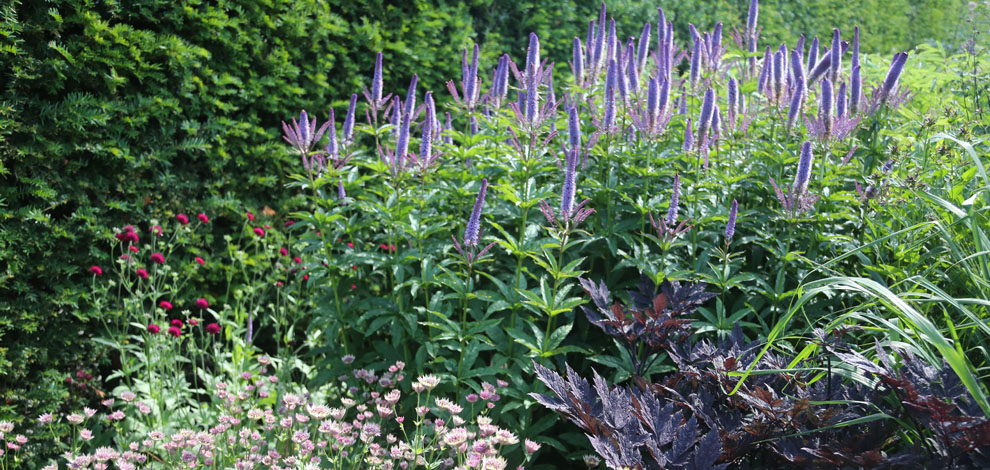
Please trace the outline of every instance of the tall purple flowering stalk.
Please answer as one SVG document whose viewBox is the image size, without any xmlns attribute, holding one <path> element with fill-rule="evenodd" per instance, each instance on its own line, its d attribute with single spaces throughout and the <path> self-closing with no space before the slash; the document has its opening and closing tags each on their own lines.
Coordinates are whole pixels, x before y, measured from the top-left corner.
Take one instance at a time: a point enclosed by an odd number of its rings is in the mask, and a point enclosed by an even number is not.
<svg viewBox="0 0 990 470">
<path fill-rule="evenodd" d="M 686 122 L 685 131 L 684 141 L 682 149 L 685 153 L 689 152 L 693 149 L 694 145 L 694 138 L 693 127 L 691 118 L 687 118 Z"/>
<path fill-rule="evenodd" d="M 729 127 L 734 129 L 735 127 L 739 111 L 739 92 L 738 83 L 734 77 L 730 77 L 728 83 L 727 100 L 728 102 L 727 117 L 729 121 Z"/>
<path fill-rule="evenodd" d="M 584 87 L 584 58 L 585 56 L 582 51 L 581 41 L 578 37 L 574 37 L 573 46 L 571 67 L 575 85 L 579 87 Z"/>
<path fill-rule="evenodd" d="M 614 125 L 616 116 L 616 85 L 618 72 L 616 63 L 613 59 L 609 64 L 606 74 L 605 95 L 605 105 L 603 121 L 603 130 L 607 133 L 611 131 Z"/>
<path fill-rule="evenodd" d="M 791 60 L 792 73 L 794 77 L 793 90 L 788 114 L 786 127 L 788 130 L 792 129 L 796 122 L 798 117 L 802 111 L 806 95 L 806 86 L 803 68 L 803 64 L 797 51 L 792 51 Z"/>
<path fill-rule="evenodd" d="M 886 102 L 891 95 L 896 89 L 908 57 L 908 53 L 904 52 L 896 53 L 890 66 L 880 89 L 880 102 Z"/>
<path fill-rule="evenodd" d="M 819 38 L 815 37 L 812 41 L 810 45 L 807 59 L 807 63 L 806 68 L 809 72 L 814 69 L 818 62 L 818 55 L 820 48 Z"/>
<path fill-rule="evenodd" d="M 850 92 L 848 109 L 850 115 L 854 115 L 858 113 L 860 109 L 860 105 L 862 97 L 862 83 L 859 52 L 860 46 L 860 28 L 856 26 L 854 32 L 852 57 L 851 64 Z"/>
<path fill-rule="evenodd" d="M 317 128 L 317 120 L 314 116 L 311 120 L 305 110 L 300 113 L 299 120 L 292 119 L 291 126 L 284 121 L 282 123 L 284 133 L 283 137 L 300 155 L 303 167 L 308 172 L 314 172 L 319 173 L 322 169 L 322 155 L 311 155 L 313 144 L 320 141 L 323 135 L 332 123 L 328 122 Z"/>
<path fill-rule="evenodd" d="M 724 234 L 726 240 L 726 244 L 730 243 L 734 235 L 736 227 L 738 208 L 738 202 L 734 199 L 731 206 L 727 223 Z"/>
<path fill-rule="evenodd" d="M 787 195 L 780 189 L 773 178 L 768 178 L 777 197 L 780 201 L 785 211 L 791 213 L 804 211 L 810 209 L 820 197 L 809 192 L 808 187 L 813 166 L 813 155 L 810 141 L 805 141 L 802 145 L 794 182 Z"/>
<path fill-rule="evenodd" d="M 351 97 L 343 125 L 342 134 L 342 140 L 345 147 L 349 147 L 353 143 L 355 118 L 356 107 L 358 96 L 356 93 L 351 95 Z"/>
<path fill-rule="evenodd" d="M 464 259 L 470 269 L 478 261 L 495 245 L 495 241 L 478 251 L 482 232 L 480 219 L 486 196 L 488 187 L 487 178 L 483 178 L 471 213 L 467 222 L 463 238 L 463 245 L 452 235 L 455 248 Z"/>
<path fill-rule="evenodd" d="M 538 90 L 540 75 L 540 47 L 538 38 L 535 33 L 531 33 L 527 53 L 527 59 L 525 75 L 526 77 L 526 98 L 525 111 L 524 115 L 530 125 L 534 125 L 537 121 L 539 97 Z"/>
<path fill-rule="evenodd" d="M 842 64 L 841 63 L 841 56 L 843 52 L 841 41 L 841 34 L 839 29 L 835 28 L 833 31 L 833 37 L 830 52 L 830 79 L 833 84 L 838 83 L 841 73 Z"/>
<path fill-rule="evenodd" d="M 711 126 L 714 113 L 715 99 L 713 88 L 708 88 L 705 92 L 698 122 L 698 134 L 696 143 L 700 147 L 704 147 L 709 139 L 709 130 Z"/>
<path fill-rule="evenodd" d="M 645 65 L 649 55 L 651 32 L 651 24 L 647 22 L 643 27 L 637 43 L 637 56 L 636 65 L 637 73 L 643 73 Z"/>
<path fill-rule="evenodd" d="M 382 96 L 383 82 L 382 66 L 383 58 L 383 53 L 379 51 L 376 55 L 374 72 L 372 77 L 371 90 L 364 88 L 363 93 L 371 109 L 371 116 L 369 116 L 369 122 L 377 123 L 378 111 L 383 110 L 389 101 L 392 95 Z"/>
<path fill-rule="evenodd" d="M 665 221 L 668 226 L 673 226 L 677 222 L 679 206 L 680 191 L 681 187 L 679 178 L 679 174 L 675 174 L 672 186 L 672 193 L 667 214 L 666 215 Z"/>
<path fill-rule="evenodd" d="M 833 97 L 833 90 L 831 81 L 827 78 L 822 81 L 821 86 L 819 109 L 819 118 L 824 126 L 825 136 L 826 140 L 832 133 L 834 98 Z"/>
<path fill-rule="evenodd" d="M 751 56 L 749 59 L 749 70 L 750 76 L 756 76 L 756 57 L 758 36 L 759 32 L 757 28 L 758 18 L 758 0 L 751 0 L 748 12 L 746 29 L 747 51 Z"/>
</svg>

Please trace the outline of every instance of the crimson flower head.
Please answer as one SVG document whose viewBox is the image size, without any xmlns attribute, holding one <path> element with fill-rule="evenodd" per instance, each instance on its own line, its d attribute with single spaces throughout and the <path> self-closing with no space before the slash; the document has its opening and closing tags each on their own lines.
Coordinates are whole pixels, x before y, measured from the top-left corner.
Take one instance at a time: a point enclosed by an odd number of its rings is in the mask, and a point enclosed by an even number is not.
<svg viewBox="0 0 990 470">
<path fill-rule="evenodd" d="M 185 214 L 181 214 L 181 213 L 176 215 L 176 220 L 182 225 L 187 225 L 189 222 L 189 218 Z"/>
<path fill-rule="evenodd" d="M 208 223 L 209 223 L 209 217 L 204 213 L 199 213 L 197 216 L 200 221 L 205 224 Z"/>
<path fill-rule="evenodd" d="M 294 225 L 295 222 L 292 220 L 287 220 L 284 225 L 285 227 L 289 227 L 293 225 Z"/>
<path fill-rule="evenodd" d="M 134 246 L 135 245 L 131 245 L 128 247 L 129 251 L 136 253 L 139 251 L 138 247 Z"/>
<path fill-rule="evenodd" d="M 249 220 L 253 222 L 255 219 L 255 217 L 253 213 L 251 212 L 246 212 L 246 216 Z"/>
<path fill-rule="evenodd" d="M 168 334 L 174 337 L 180 337 L 181 335 L 181 329 L 177 327 L 172 326 L 167 330 Z"/>
<path fill-rule="evenodd" d="M 253 230 L 254 233 L 259 237 L 264 237 L 265 235 L 265 230 L 259 227 L 255 227 Z"/>
<path fill-rule="evenodd" d="M 280 248 L 279 252 L 281 256 L 286 256 L 288 255 L 288 251 L 287 249 L 283 247 L 284 248 Z"/>
<path fill-rule="evenodd" d="M 193 326 L 197 326 L 198 324 L 198 320 L 194 318 L 190 318 L 192 319 L 189 319 L 189 325 Z"/>
<path fill-rule="evenodd" d="M 150 228 L 151 232 L 157 236 L 162 236 L 163 234 L 163 230 L 161 226 L 159 225 L 155 225 Z"/>
<path fill-rule="evenodd" d="M 294 261 L 297 264 L 301 264 L 302 262 L 301 258 L 300 257 L 296 257 L 295 256 Z"/>
<path fill-rule="evenodd" d="M 159 325 L 155 324 L 150 324 L 148 325 L 147 326 L 147 330 L 148 332 L 153 334 L 157 334 L 161 331 Z"/>
<path fill-rule="evenodd" d="M 354 244 L 352 242 L 348 242 L 347 245 L 348 248 L 352 249 L 354 248 Z"/>
<path fill-rule="evenodd" d="M 165 261 L 164 256 L 160 253 L 153 253 L 151 256 L 151 261 L 154 263 L 159 264 L 163 264 Z"/>
<path fill-rule="evenodd" d="M 102 268 L 96 265 L 94 265 L 89 268 L 89 271 L 98 276 L 103 274 L 103 272 Z"/>
<path fill-rule="evenodd" d="M 173 327 L 182 328 L 184 325 L 183 321 L 179 319 L 175 319 L 171 320 L 170 325 Z"/>
<path fill-rule="evenodd" d="M 136 272 L 137 276 L 143 279 L 147 279 L 149 275 L 148 271 L 146 269 L 140 268 L 136 270 Z"/>
<path fill-rule="evenodd" d="M 221 327 L 216 323 L 209 323 L 205 328 L 206 332 L 210 334 L 214 334 L 215 335 L 220 333 L 221 329 Z"/>
<path fill-rule="evenodd" d="M 200 298 L 196 300 L 195 304 L 197 308 L 201 309 L 205 309 L 209 308 L 209 302 L 204 298 Z"/>
<path fill-rule="evenodd" d="M 197 256 L 196 258 L 195 256 L 195 261 L 199 264 L 205 266 L 205 260 L 201 257 Z"/>
<path fill-rule="evenodd" d="M 159 307 L 163 308 L 165 310 L 169 310 L 173 308 L 173 305 L 168 301 L 163 300 L 159 302 Z"/>
</svg>

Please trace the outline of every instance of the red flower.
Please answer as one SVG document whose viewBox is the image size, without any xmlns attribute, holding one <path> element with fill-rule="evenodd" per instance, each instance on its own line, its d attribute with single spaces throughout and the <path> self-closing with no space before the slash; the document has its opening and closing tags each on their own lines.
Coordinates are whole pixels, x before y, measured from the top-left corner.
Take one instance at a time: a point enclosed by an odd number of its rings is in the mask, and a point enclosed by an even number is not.
<svg viewBox="0 0 990 470">
<path fill-rule="evenodd" d="M 394 245 L 389 245 L 389 248 L 391 252 L 395 252 L 396 250 L 396 246 Z"/>
<path fill-rule="evenodd" d="M 276 284 L 277 287 L 282 287 L 284 285 L 282 281 L 277 281 Z"/>
<path fill-rule="evenodd" d="M 357 266 L 356 265 L 352 265 L 352 270 L 357 270 Z"/>
<path fill-rule="evenodd" d="M 189 221 L 188 217 L 184 214 L 176 214 L 176 218 L 178 222 L 182 225 L 186 225 L 190 222 Z"/>
<path fill-rule="evenodd" d="M 246 216 L 249 220 L 253 222 L 255 219 L 255 218 L 254 214 L 250 212 L 246 212 Z"/>
<path fill-rule="evenodd" d="M 158 236 L 160 236 L 163 234 L 163 230 L 161 226 L 157 225 L 155 225 L 151 227 L 150 231 L 154 234 Z"/>
<path fill-rule="evenodd" d="M 259 227 L 255 227 L 253 230 L 254 233 L 259 237 L 264 237 L 265 233 L 264 229 L 263 229 Z"/>
<path fill-rule="evenodd" d="M 204 224 L 209 223 L 209 217 L 204 213 L 200 213 L 198 214 L 197 215 L 198 219 Z"/>
<path fill-rule="evenodd" d="M 300 257 L 296 257 L 295 256 L 294 261 L 297 264 L 301 264 L 302 262 L 301 258 Z"/>
<path fill-rule="evenodd" d="M 175 319 L 171 320 L 170 324 L 172 327 L 181 328 L 185 325 L 184 324 L 181 319 Z"/>
<path fill-rule="evenodd" d="M 124 232 L 119 233 L 115 234 L 115 238 L 116 238 L 122 242 L 132 242 L 136 243 L 139 241 L 139 237 L 132 226 L 126 226 Z"/>
<path fill-rule="evenodd" d="M 194 318 L 190 319 L 189 320 L 189 325 L 193 326 L 197 326 L 198 324 L 198 320 Z"/>
<path fill-rule="evenodd" d="M 142 268 L 140 268 L 136 270 L 136 272 L 137 276 L 143 279 L 147 279 L 149 275 L 148 271 Z"/>
<path fill-rule="evenodd" d="M 159 302 L 160 307 L 166 310 L 169 310 L 173 308 L 173 306 L 170 302 L 163 300 Z"/>
<path fill-rule="evenodd" d="M 347 245 L 347 247 L 352 249 L 354 248 L 354 244 L 352 242 L 348 242 Z"/>
<path fill-rule="evenodd" d="M 98 276 L 103 274 L 103 271 L 101 267 L 94 265 L 89 268 L 89 271 Z"/>
<path fill-rule="evenodd" d="M 205 260 L 201 257 L 197 257 L 199 256 L 195 257 L 195 261 L 199 264 L 205 266 Z"/>
<path fill-rule="evenodd" d="M 352 290 L 356 289 L 357 285 L 356 287 L 356 284 L 352 284 L 351 288 Z"/>
<path fill-rule="evenodd" d="M 309 277 L 308 273 L 307 275 L 306 273 L 303 277 L 304 282 L 305 281 L 308 281 Z"/>
<path fill-rule="evenodd" d="M 380 243 L 379 248 L 383 250 L 387 250 L 388 248 L 388 246 L 384 244 L 381 244 Z"/>
<path fill-rule="evenodd" d="M 131 256 L 126 254 L 125 254 L 121 256 L 120 259 L 128 262 L 131 260 Z"/>
<path fill-rule="evenodd" d="M 288 254 L 288 250 L 284 247 L 279 250 L 280 255 L 285 256 L 289 255 Z"/>
<path fill-rule="evenodd" d="M 154 263 L 159 264 L 163 264 L 165 261 L 164 256 L 160 253 L 153 253 L 151 256 L 151 261 Z"/>
<path fill-rule="evenodd" d="M 285 227 L 289 227 L 293 225 L 294 225 L 295 222 L 294 221 L 290 219 L 285 222 Z"/>
<path fill-rule="evenodd" d="M 150 324 L 148 325 L 147 326 L 147 330 L 148 332 L 153 334 L 157 334 L 161 331 L 159 325 L 155 324 Z"/>
<path fill-rule="evenodd" d="M 171 327 L 167 330 L 168 334 L 177 337 L 181 336 L 181 329 L 175 326 Z"/>
<path fill-rule="evenodd" d="M 200 298 L 196 300 L 195 304 L 197 308 L 201 309 L 205 309 L 209 308 L 209 302 L 204 298 Z"/>
<path fill-rule="evenodd" d="M 136 252 L 135 253 L 139 251 L 138 247 L 134 246 L 135 245 L 131 245 L 127 248 L 132 252 Z"/>
<path fill-rule="evenodd" d="M 216 323 L 209 323 L 205 328 L 206 332 L 210 334 L 214 334 L 215 335 L 220 333 L 221 329 L 221 327 Z"/>
</svg>

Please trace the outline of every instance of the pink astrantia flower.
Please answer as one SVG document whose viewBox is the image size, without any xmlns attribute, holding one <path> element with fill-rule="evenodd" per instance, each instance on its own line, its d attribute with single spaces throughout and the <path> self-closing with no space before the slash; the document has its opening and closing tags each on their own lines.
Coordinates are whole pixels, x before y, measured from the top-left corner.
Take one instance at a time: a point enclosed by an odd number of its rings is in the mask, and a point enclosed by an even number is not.
<svg viewBox="0 0 990 470">
<path fill-rule="evenodd" d="M 196 300 L 195 304 L 197 308 L 201 309 L 205 309 L 209 308 L 209 302 L 204 298 L 200 298 Z"/>
<path fill-rule="evenodd" d="M 221 329 L 221 327 L 216 323 L 209 323 L 205 328 L 206 332 L 210 334 L 214 334 L 215 335 L 220 333 Z"/>
<path fill-rule="evenodd" d="M 148 332 L 153 334 L 157 334 L 161 331 L 159 325 L 155 324 L 150 324 L 148 325 L 147 326 L 147 330 Z"/>
<path fill-rule="evenodd" d="M 264 237 L 265 235 L 265 230 L 259 227 L 255 227 L 253 230 L 254 233 L 259 237 Z"/>
<path fill-rule="evenodd" d="M 103 272 L 102 268 L 96 265 L 94 265 L 89 268 L 89 271 L 98 276 L 103 274 Z"/>
<path fill-rule="evenodd" d="M 160 253 L 153 253 L 151 256 L 151 261 L 154 263 L 159 264 L 163 264 L 165 261 L 164 256 Z"/>
<path fill-rule="evenodd" d="M 205 266 L 205 260 L 201 257 L 197 257 L 199 256 L 195 257 L 195 261 L 199 264 Z"/>
<path fill-rule="evenodd" d="M 159 307 L 160 307 L 166 310 L 169 310 L 173 308 L 173 306 L 169 301 L 163 300 L 159 302 Z"/>
<path fill-rule="evenodd" d="M 149 275 L 148 271 L 142 268 L 140 268 L 136 270 L 136 272 L 137 276 L 143 279 L 147 279 Z"/>
<path fill-rule="evenodd" d="M 200 213 L 196 215 L 200 221 L 205 224 L 210 222 L 208 221 L 210 221 L 208 216 L 204 213 Z"/>
<path fill-rule="evenodd" d="M 187 225 L 189 222 L 189 218 L 185 214 L 181 214 L 181 213 L 176 215 L 176 220 L 182 225 Z"/>
</svg>

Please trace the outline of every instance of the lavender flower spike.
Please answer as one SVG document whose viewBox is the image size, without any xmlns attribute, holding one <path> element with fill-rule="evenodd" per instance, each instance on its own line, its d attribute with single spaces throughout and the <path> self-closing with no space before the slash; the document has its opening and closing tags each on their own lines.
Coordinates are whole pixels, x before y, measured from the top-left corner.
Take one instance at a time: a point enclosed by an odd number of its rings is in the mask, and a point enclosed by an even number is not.
<svg viewBox="0 0 990 470">
<path fill-rule="evenodd" d="M 847 111 L 847 103 L 846 98 L 847 90 L 847 86 L 845 82 L 841 82 L 838 92 L 836 96 L 836 115 L 839 119 L 845 116 Z"/>
<path fill-rule="evenodd" d="M 328 122 L 331 124 L 328 128 L 328 143 L 326 148 L 327 156 L 332 159 L 339 157 L 339 147 L 336 132 L 335 115 L 332 107 L 329 112 L 329 117 Z"/>
<path fill-rule="evenodd" d="M 539 67 L 540 63 L 539 40 L 535 33 L 531 33 L 527 56 L 526 77 L 527 82 L 525 110 L 525 116 L 530 124 L 537 122 L 538 104 Z"/>
<path fill-rule="evenodd" d="M 426 119 L 423 121 L 419 155 L 418 156 L 419 161 L 426 165 L 432 160 L 432 141 L 433 127 L 434 123 L 432 118 L 428 115 Z M 427 96 L 429 97 L 429 91 Z"/>
<path fill-rule="evenodd" d="M 731 207 L 728 220 L 724 234 L 726 239 L 726 243 L 729 243 L 734 236 L 737 218 L 738 206 L 738 202 L 734 199 Z"/>
<path fill-rule="evenodd" d="M 852 55 L 851 66 L 855 67 L 860 65 L 860 30 L 858 25 L 854 29 L 854 35 L 852 47 Z"/>
<path fill-rule="evenodd" d="M 404 108 L 403 113 L 408 114 L 410 120 L 413 116 L 415 111 L 416 93 L 416 89 L 418 82 L 418 74 L 414 74 L 411 80 L 407 93 L 406 99 L 404 103 Z"/>
<path fill-rule="evenodd" d="M 798 164 L 797 173 L 792 189 L 792 198 L 796 199 L 807 190 L 813 164 L 813 158 L 811 142 L 806 140 L 802 145 L 801 152 Z"/>
<path fill-rule="evenodd" d="M 852 74 L 850 87 L 849 108 L 849 114 L 854 115 L 858 113 L 862 96 L 862 85 L 861 70 L 859 64 L 852 67 L 851 75 Z"/>
<path fill-rule="evenodd" d="M 806 69 L 810 72 L 817 64 L 820 47 L 819 39 L 816 36 L 812 41 L 808 53 Z"/>
<path fill-rule="evenodd" d="M 685 152 L 690 152 L 693 147 L 694 143 L 693 127 L 691 118 L 687 118 L 686 124 L 685 135 L 684 141 L 682 149 Z"/>
<path fill-rule="evenodd" d="M 618 72 L 615 60 L 611 60 L 608 66 L 606 75 L 605 96 L 605 108 L 604 113 L 603 126 L 606 132 L 610 130 L 614 124 L 616 111 L 615 92 Z"/>
<path fill-rule="evenodd" d="M 882 97 L 881 101 L 886 101 L 889 96 L 895 89 L 902 73 L 908 57 L 907 52 L 900 52 L 895 55 L 881 88 Z"/>
<path fill-rule="evenodd" d="M 486 195 L 488 183 L 486 178 L 482 178 L 481 187 L 479 191 L 471 214 L 464 233 L 464 245 L 468 247 L 477 246 L 480 241 L 480 218 Z"/>
<path fill-rule="evenodd" d="M 580 124 L 577 107 L 571 106 L 568 111 L 568 130 L 569 136 L 570 152 L 579 152 L 581 145 Z"/>
<path fill-rule="evenodd" d="M 675 174 L 673 185 L 672 195 L 670 200 L 668 212 L 666 216 L 666 226 L 675 226 L 678 217 L 680 186 L 679 174 Z"/>
<path fill-rule="evenodd" d="M 379 51 L 376 56 L 374 73 L 372 81 L 371 95 L 372 107 L 377 110 L 378 107 L 383 104 L 382 99 L 383 77 L 382 79 L 382 67 L 383 53 Z"/>
<path fill-rule="evenodd" d="M 727 113 L 731 128 L 735 126 L 736 118 L 739 112 L 738 105 L 739 92 L 738 87 L 738 83 L 734 77 L 730 77 L 728 83 L 728 108 Z"/>
<path fill-rule="evenodd" d="M 830 78 L 833 84 L 838 82 L 841 71 L 841 59 L 842 51 L 840 31 L 837 27 L 833 31 L 833 36 L 830 54 Z"/>
<path fill-rule="evenodd" d="M 358 96 L 355 92 L 351 97 L 347 112 L 343 125 L 343 140 L 346 145 L 350 145 L 353 141 L 353 136 L 355 117 L 356 104 L 357 102 Z"/>
<path fill-rule="evenodd" d="M 572 69 L 575 86 L 583 87 L 584 61 L 584 56 L 582 53 L 582 48 L 580 39 L 575 36 L 573 43 L 573 50 Z"/>
<path fill-rule="evenodd" d="M 712 121 L 715 97 L 713 89 L 709 87 L 705 92 L 699 120 L 698 121 L 698 141 L 699 145 L 705 141 Z"/>
<path fill-rule="evenodd" d="M 651 23 L 645 23 L 638 41 L 637 60 L 637 73 L 642 73 L 648 56 L 651 32 Z"/>
<path fill-rule="evenodd" d="M 746 30 L 747 44 L 747 52 L 754 55 L 757 51 L 757 40 L 758 0 L 751 0 L 748 13 Z M 751 77 L 756 75 L 756 56 L 752 56 L 748 58 L 749 64 L 749 73 Z"/>
<path fill-rule="evenodd" d="M 574 211 L 574 201 L 576 190 L 576 169 L 578 158 L 577 152 L 571 152 L 567 155 L 564 182 L 562 188 L 561 202 L 560 211 L 561 217 L 564 221 L 568 220 Z"/>
<path fill-rule="evenodd" d="M 828 78 L 822 80 L 819 107 L 819 116 L 824 127 L 826 137 L 830 135 L 833 122 L 832 115 L 833 117 L 834 100 L 832 83 Z"/>
</svg>

